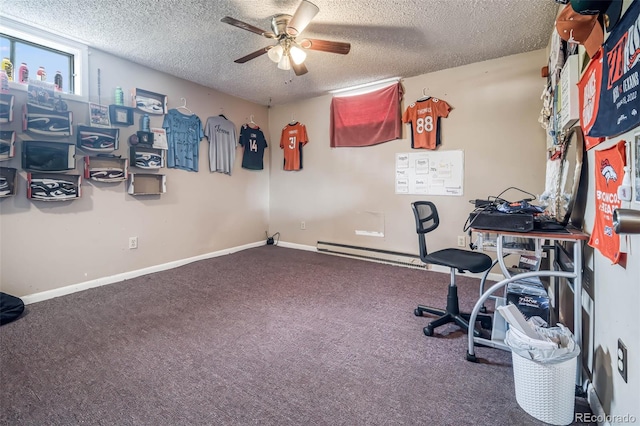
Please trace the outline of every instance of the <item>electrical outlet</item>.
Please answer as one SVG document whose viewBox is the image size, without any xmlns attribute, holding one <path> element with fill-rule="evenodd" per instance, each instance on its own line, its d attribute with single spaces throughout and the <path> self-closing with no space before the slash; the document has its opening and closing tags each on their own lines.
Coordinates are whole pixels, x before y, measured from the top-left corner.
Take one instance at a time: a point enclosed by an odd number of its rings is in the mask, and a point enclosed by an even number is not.
<svg viewBox="0 0 640 426">
<path fill-rule="evenodd" d="M 138 247 L 138 238 L 134 236 L 135 237 L 129 237 L 129 249 L 137 249 Z"/>
<path fill-rule="evenodd" d="M 466 237 L 464 236 L 458 236 L 457 239 L 457 246 L 460 247 L 465 247 L 466 245 Z"/>
<path fill-rule="evenodd" d="M 620 339 L 618 339 L 617 362 L 617 367 L 619 372 L 623 378 L 626 383 L 627 381 L 627 348 Z"/>
<path fill-rule="evenodd" d="M 306 223 L 303 221 L 301 221 L 300 224 L 300 228 L 301 230 L 305 230 L 306 228 Z"/>
</svg>

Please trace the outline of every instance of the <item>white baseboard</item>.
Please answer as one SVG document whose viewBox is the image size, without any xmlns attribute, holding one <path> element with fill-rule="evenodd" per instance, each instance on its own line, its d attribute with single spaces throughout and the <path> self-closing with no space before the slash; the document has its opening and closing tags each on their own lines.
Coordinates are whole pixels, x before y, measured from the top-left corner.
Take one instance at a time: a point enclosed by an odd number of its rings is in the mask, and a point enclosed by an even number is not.
<svg viewBox="0 0 640 426">
<path fill-rule="evenodd" d="M 318 251 L 316 246 L 305 245 L 281 241 L 277 244 L 282 247 L 311 251 Z M 450 268 L 437 265 L 431 265 L 427 270 L 431 271 L 450 274 Z M 504 276 L 500 273 L 490 273 L 487 278 L 487 280 L 498 282 L 504 279 Z M 483 273 L 465 273 L 464 276 L 482 279 Z M 373 259 L 364 259 L 360 257 L 354 257 L 346 255 L 342 256 L 361 260 L 377 262 Z M 380 261 L 377 263 L 382 263 L 400 266 L 393 263 Z M 332 255 L 339 255 L 341 254 L 332 253 Z"/>
<path fill-rule="evenodd" d="M 280 241 L 277 245 L 283 247 L 287 248 L 300 249 L 298 250 L 312 251 L 316 252 L 318 249 L 314 246 L 305 245 Z"/>
<path fill-rule="evenodd" d="M 188 258 L 127 272 L 83 282 L 55 289 L 27 295 L 21 298 L 25 305 L 35 303 L 89 289 L 101 286 L 119 282 L 148 274 L 171 269 L 188 264 L 193 262 L 230 254 L 252 248 L 259 247 L 265 245 L 264 241 L 257 242 L 243 245 L 204 254 Z M 279 241 L 277 245 L 281 247 L 308 251 L 317 252 L 317 248 L 314 246 Z M 434 265 L 428 270 L 449 274 L 451 269 Z M 501 274 L 496 274 L 490 273 L 488 279 L 495 281 L 499 281 L 503 278 Z M 480 279 L 483 274 L 466 274 L 464 275 L 474 277 Z"/>
<path fill-rule="evenodd" d="M 599 426 L 610 426 L 610 422 L 607 420 L 607 416 L 595 390 L 594 386 L 589 382 L 587 389 L 587 400 L 589 405 L 598 425 Z"/>
<path fill-rule="evenodd" d="M 203 260 L 230 254 L 244 250 L 265 245 L 265 241 L 261 241 L 253 243 L 247 244 L 204 254 L 149 267 L 92 280 L 38 293 L 27 295 L 21 298 L 26 305 L 70 294 L 81 291 L 138 277 L 144 275 L 171 269 L 197 261 Z"/>
</svg>

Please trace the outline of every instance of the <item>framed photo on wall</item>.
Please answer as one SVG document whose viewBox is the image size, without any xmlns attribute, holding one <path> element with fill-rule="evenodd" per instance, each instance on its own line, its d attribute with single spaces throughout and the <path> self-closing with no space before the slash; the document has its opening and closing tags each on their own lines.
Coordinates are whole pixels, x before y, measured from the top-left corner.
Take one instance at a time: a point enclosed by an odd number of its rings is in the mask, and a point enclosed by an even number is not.
<svg viewBox="0 0 640 426">
<path fill-rule="evenodd" d="M 152 92 L 137 88 L 135 90 L 135 99 L 136 107 L 138 110 L 148 114 L 163 115 L 167 113 L 167 96 L 162 94 Z"/>
<path fill-rule="evenodd" d="M 110 121 L 109 112 L 108 106 L 89 102 L 90 118 L 90 125 L 97 127 L 111 127 Z"/>
<path fill-rule="evenodd" d="M 109 110 L 110 120 L 112 125 L 129 126 L 134 124 L 133 112 L 133 108 L 125 106 L 113 105 L 109 105 Z"/>
</svg>

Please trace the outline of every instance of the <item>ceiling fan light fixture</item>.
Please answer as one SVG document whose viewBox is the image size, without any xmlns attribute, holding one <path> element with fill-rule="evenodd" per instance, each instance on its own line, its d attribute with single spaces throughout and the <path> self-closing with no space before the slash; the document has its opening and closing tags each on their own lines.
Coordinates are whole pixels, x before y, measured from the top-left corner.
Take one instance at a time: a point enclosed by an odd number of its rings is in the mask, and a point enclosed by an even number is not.
<svg viewBox="0 0 640 426">
<path fill-rule="evenodd" d="M 291 46 L 290 50 L 291 60 L 297 65 L 299 65 L 303 63 L 307 56 L 306 52 L 295 44 Z"/>
<path fill-rule="evenodd" d="M 283 56 L 284 48 L 279 44 L 273 47 L 267 52 L 268 56 L 273 62 L 278 63 L 280 62 Z"/>
<path fill-rule="evenodd" d="M 298 8 L 287 25 L 286 30 L 289 35 L 296 36 L 302 32 L 319 11 L 319 8 L 314 4 L 307 0 L 302 0 L 298 7 Z"/>
<path fill-rule="evenodd" d="M 291 68 L 290 60 L 288 55 L 283 55 L 281 59 L 278 64 L 278 68 L 284 70 L 290 70 Z"/>
</svg>

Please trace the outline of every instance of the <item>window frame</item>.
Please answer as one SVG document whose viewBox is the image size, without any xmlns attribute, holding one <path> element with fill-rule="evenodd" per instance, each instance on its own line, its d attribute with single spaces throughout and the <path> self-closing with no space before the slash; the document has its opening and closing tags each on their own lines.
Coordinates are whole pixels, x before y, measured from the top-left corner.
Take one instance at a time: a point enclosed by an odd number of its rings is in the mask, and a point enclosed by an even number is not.
<svg viewBox="0 0 640 426">
<path fill-rule="evenodd" d="M 63 98 L 82 101 L 88 101 L 89 84 L 88 71 L 89 73 L 88 60 L 89 49 L 86 44 L 55 34 L 48 31 L 15 21 L 2 16 L 0 22 L 0 33 L 27 43 L 39 45 L 51 49 L 68 54 L 73 56 L 74 93 L 60 93 Z M 27 90 L 26 85 L 15 82 L 9 82 L 10 89 Z"/>
</svg>

